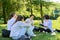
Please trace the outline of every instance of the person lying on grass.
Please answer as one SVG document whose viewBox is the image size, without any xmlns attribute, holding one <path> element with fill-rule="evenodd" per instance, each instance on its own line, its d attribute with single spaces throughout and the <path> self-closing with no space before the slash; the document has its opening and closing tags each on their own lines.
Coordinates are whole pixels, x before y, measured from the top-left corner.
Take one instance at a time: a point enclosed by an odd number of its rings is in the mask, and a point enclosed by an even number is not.
<svg viewBox="0 0 60 40">
<path fill-rule="evenodd" d="M 56 35 L 56 34 L 53 29 L 52 26 L 52 21 L 51 21 L 49 16 L 47 15 L 45 15 L 44 18 L 44 20 L 42 24 L 40 24 L 44 27 L 43 28 L 45 31 L 46 33 L 49 29 L 51 31 L 51 35 Z"/>
</svg>

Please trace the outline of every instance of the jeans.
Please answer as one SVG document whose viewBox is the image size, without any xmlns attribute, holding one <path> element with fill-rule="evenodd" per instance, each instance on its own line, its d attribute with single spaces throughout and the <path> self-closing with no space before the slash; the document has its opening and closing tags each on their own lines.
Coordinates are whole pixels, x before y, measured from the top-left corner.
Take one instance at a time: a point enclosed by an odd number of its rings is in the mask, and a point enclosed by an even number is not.
<svg viewBox="0 0 60 40">
<path fill-rule="evenodd" d="M 21 36 L 21 37 L 17 39 L 12 39 L 15 40 L 25 40 L 25 36 Z"/>
</svg>

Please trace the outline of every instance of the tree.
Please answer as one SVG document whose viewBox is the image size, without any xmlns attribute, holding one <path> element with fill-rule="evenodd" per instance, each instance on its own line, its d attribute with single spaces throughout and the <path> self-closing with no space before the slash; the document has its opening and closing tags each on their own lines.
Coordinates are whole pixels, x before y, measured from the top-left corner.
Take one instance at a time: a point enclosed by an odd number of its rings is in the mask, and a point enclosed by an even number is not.
<svg viewBox="0 0 60 40">
<path fill-rule="evenodd" d="M 51 2 L 47 2 L 43 0 L 33 0 L 33 5 L 37 6 L 38 4 L 40 6 L 40 10 L 41 18 L 42 20 L 41 20 L 43 24 L 43 14 L 44 14 L 42 8 L 43 10 L 43 6 L 47 9 L 48 9 L 50 5 L 55 5 Z"/>
</svg>

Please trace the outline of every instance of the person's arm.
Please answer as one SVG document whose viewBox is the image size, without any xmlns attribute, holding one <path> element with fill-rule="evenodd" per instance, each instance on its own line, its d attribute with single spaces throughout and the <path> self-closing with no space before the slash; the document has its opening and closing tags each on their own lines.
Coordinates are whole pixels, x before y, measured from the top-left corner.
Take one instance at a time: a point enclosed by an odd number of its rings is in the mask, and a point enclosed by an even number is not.
<svg viewBox="0 0 60 40">
<path fill-rule="evenodd" d="M 48 28 L 52 28 L 52 21 L 49 21 Z"/>
<path fill-rule="evenodd" d="M 25 23 L 28 23 L 29 20 L 27 19 L 26 18 Z"/>
<path fill-rule="evenodd" d="M 34 26 L 34 22 L 33 20 L 31 25 Z"/>
</svg>

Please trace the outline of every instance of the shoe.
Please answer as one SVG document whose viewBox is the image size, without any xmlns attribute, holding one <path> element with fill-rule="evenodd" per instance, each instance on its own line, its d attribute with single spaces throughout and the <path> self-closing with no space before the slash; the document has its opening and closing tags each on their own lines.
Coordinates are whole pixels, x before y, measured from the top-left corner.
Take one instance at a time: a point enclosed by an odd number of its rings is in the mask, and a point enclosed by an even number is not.
<svg viewBox="0 0 60 40">
<path fill-rule="evenodd" d="M 56 33 L 54 32 L 52 33 L 50 34 L 52 35 L 56 35 Z"/>
</svg>

